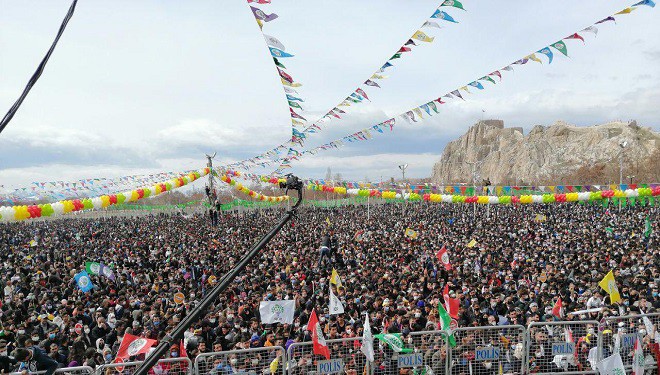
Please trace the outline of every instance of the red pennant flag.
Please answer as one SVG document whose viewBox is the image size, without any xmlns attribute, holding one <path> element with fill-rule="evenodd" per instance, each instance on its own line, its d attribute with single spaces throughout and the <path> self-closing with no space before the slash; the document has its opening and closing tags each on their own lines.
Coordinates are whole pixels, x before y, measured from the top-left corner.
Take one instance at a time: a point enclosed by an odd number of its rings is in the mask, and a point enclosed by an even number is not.
<svg viewBox="0 0 660 375">
<path fill-rule="evenodd" d="M 355 92 L 360 95 L 364 97 L 368 100 L 370 100 L 365 92 L 360 88 L 357 88 Z"/>
<path fill-rule="evenodd" d="M 449 259 L 448 253 L 446 248 L 444 244 L 443 244 L 442 248 L 438 251 L 436 255 L 439 260 L 444 266 L 447 271 L 448 271 L 452 269 Z"/>
<path fill-rule="evenodd" d="M 495 75 L 499 77 L 500 81 L 502 80 L 502 77 L 500 72 L 499 71 L 495 71 L 491 73 L 490 72 L 489 76 L 491 75 Z"/>
<path fill-rule="evenodd" d="M 578 39 L 583 41 L 584 42 L 585 42 L 582 36 L 581 36 L 577 33 L 575 33 L 563 39 Z"/>
<path fill-rule="evenodd" d="M 179 352 L 179 356 L 182 357 L 188 357 L 187 352 L 185 348 L 185 345 L 183 340 L 180 340 L 180 343 L 179 348 L 180 346 Z"/>
<path fill-rule="evenodd" d="M 156 340 L 148 339 L 125 333 L 123 337 L 122 342 L 119 349 L 117 354 L 116 359 L 122 359 L 127 358 L 138 355 L 138 354 L 147 353 L 152 346 L 157 342 Z"/>
<path fill-rule="evenodd" d="M 397 53 L 408 52 L 412 51 L 411 50 L 411 48 L 407 47 L 401 47 L 400 50 L 399 49 Z"/>
<path fill-rule="evenodd" d="M 323 355 L 328 361 L 330 358 L 330 351 L 325 341 L 322 330 L 317 317 L 315 310 L 313 310 L 308 322 L 307 329 L 312 332 L 313 350 L 314 354 Z"/>
<path fill-rule="evenodd" d="M 449 295 L 448 285 L 446 284 L 443 290 L 443 297 L 445 302 L 445 306 L 447 311 L 452 318 L 457 319 L 458 319 L 458 314 L 460 303 L 458 299 L 451 298 Z"/>
<path fill-rule="evenodd" d="M 563 318 L 564 314 L 564 310 L 562 305 L 562 301 L 560 297 L 559 297 L 557 301 L 552 310 L 552 315 L 560 319 Z"/>
<path fill-rule="evenodd" d="M 270 4 L 271 2 L 271 0 L 248 0 L 248 3 L 252 3 L 265 4 Z"/>
</svg>

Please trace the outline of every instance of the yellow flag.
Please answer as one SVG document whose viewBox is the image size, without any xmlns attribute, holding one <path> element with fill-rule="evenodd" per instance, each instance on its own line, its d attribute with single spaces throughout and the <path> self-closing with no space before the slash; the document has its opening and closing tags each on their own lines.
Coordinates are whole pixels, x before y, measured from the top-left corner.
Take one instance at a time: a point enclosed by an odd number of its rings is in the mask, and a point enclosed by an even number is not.
<svg viewBox="0 0 660 375">
<path fill-rule="evenodd" d="M 278 370 L 279 364 L 279 357 L 277 357 L 270 363 L 269 368 L 271 374 L 276 374 Z"/>
<path fill-rule="evenodd" d="M 332 285 L 333 284 L 336 285 L 337 288 L 341 287 L 343 285 L 341 279 L 336 270 L 336 269 L 333 268 L 330 281 Z"/>
<path fill-rule="evenodd" d="M 468 93 L 470 93 L 470 91 L 469 91 L 467 86 L 464 86 L 459 89 L 461 89 Z"/>
<path fill-rule="evenodd" d="M 413 110 L 420 118 L 424 118 L 422 114 L 422 112 L 420 108 L 414 108 Z"/>
<path fill-rule="evenodd" d="M 31 240 L 29 243 L 30 247 L 34 247 L 38 245 L 37 244 L 36 240 Z"/>
<path fill-rule="evenodd" d="M 467 247 L 471 248 L 475 246 L 476 244 L 477 246 L 477 241 L 474 239 L 472 239 L 467 245 Z"/>
<path fill-rule="evenodd" d="M 350 106 L 350 103 L 346 102 L 343 102 L 338 105 L 339 106 Z"/>
<path fill-rule="evenodd" d="M 290 87 L 300 87 L 303 85 L 301 84 L 296 82 L 290 83 L 282 78 L 281 77 L 281 81 L 283 85 Z"/>
<path fill-rule="evenodd" d="M 542 60 L 540 60 L 534 53 L 532 54 L 525 57 L 525 58 L 538 62 L 542 64 Z"/>
<path fill-rule="evenodd" d="M 423 32 L 419 30 L 413 34 L 412 39 L 421 40 L 419 41 L 428 42 L 433 42 L 434 38 L 435 37 L 430 37 L 428 36 Z"/>
<path fill-rule="evenodd" d="M 327 218 L 326 216 L 326 220 L 325 220 L 327 224 L 327 225 L 331 225 L 331 223 L 328 216 Z"/>
<path fill-rule="evenodd" d="M 598 285 L 610 295 L 610 300 L 612 304 L 614 304 L 621 300 L 621 299 L 612 270 L 610 270 L 608 274 L 600 281 Z"/>
<path fill-rule="evenodd" d="M 622 14 L 628 14 L 632 12 L 635 8 L 634 8 L 629 7 L 619 12 L 615 13 L 615 15 Z"/>
<path fill-rule="evenodd" d="M 294 119 L 292 119 L 292 124 L 295 125 L 303 126 L 306 125 L 302 122 L 298 120 Z"/>
<path fill-rule="evenodd" d="M 407 228 L 404 233 L 405 236 L 409 238 L 414 240 L 415 239 L 418 237 L 418 232 L 417 232 L 410 228 Z"/>
<path fill-rule="evenodd" d="M 261 31 L 263 28 L 263 21 L 257 18 L 256 21 L 258 24 L 260 28 Z"/>
</svg>

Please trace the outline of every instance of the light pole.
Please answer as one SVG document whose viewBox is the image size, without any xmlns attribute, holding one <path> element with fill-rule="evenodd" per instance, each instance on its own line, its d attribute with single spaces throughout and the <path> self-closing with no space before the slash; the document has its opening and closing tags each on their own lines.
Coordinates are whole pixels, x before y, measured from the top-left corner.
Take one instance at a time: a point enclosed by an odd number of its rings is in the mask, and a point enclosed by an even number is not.
<svg viewBox="0 0 660 375">
<path fill-rule="evenodd" d="M 408 167 L 408 163 L 397 166 L 399 167 L 399 168 L 402 172 L 402 179 L 405 184 L 405 171 Z"/>
<path fill-rule="evenodd" d="M 406 163 L 398 166 L 399 168 L 402 172 L 402 178 L 404 186 L 405 187 L 406 186 L 405 179 L 405 171 L 408 167 L 408 164 Z M 405 214 L 405 207 L 407 203 L 407 202 L 405 199 L 405 191 L 403 195 L 402 193 L 402 197 L 404 197 L 404 203 L 402 206 L 402 216 L 406 215 Z"/>
<path fill-rule="evenodd" d="M 623 153 L 628 143 L 626 140 L 622 140 L 619 144 L 620 149 L 619 156 L 620 177 L 619 184 L 619 189 L 621 189 L 621 186 L 623 182 Z M 619 212 L 621 209 L 621 199 L 619 199 Z"/>
<path fill-rule="evenodd" d="M 633 179 L 637 176 L 633 175 L 627 175 L 626 178 L 630 180 L 630 184 L 634 183 L 633 182 Z"/>
<path fill-rule="evenodd" d="M 473 194 L 477 195 L 476 194 L 476 168 L 477 162 L 468 162 L 466 161 L 465 163 L 472 166 L 472 174 L 473 190 Z M 473 203 L 473 216 L 476 216 L 476 203 Z"/>
</svg>

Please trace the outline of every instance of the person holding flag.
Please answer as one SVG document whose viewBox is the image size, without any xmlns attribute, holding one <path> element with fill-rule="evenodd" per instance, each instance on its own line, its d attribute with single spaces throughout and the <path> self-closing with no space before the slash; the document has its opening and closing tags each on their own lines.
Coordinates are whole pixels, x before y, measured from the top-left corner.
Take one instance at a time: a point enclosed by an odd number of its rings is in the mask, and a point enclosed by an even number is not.
<svg viewBox="0 0 660 375">
<path fill-rule="evenodd" d="M 442 248 L 438 251 L 436 255 L 438 259 L 443 265 L 446 271 L 450 271 L 452 268 L 449 258 L 447 250 L 445 244 L 443 244 Z"/>
<path fill-rule="evenodd" d="M 311 332 L 311 335 L 313 343 L 313 350 L 314 354 L 321 355 L 325 357 L 328 361 L 330 358 L 330 350 L 326 343 L 321 326 L 317 317 L 316 311 L 312 310 L 307 326 L 307 330 Z"/>
</svg>

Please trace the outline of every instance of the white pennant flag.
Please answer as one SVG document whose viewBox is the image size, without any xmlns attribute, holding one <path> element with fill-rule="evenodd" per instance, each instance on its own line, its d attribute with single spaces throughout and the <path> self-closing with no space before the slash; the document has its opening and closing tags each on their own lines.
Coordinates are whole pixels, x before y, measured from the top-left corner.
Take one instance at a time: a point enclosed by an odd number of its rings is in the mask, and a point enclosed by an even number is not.
<svg viewBox="0 0 660 375">
<path fill-rule="evenodd" d="M 624 366 L 619 352 L 616 353 L 604 359 L 597 364 L 599 374 L 604 375 L 624 375 L 626 374 Z"/>
<path fill-rule="evenodd" d="M 427 21 L 421 26 L 424 27 L 432 27 L 440 29 L 442 29 L 442 25 L 441 27 L 437 22 L 431 21 Z"/>
<path fill-rule="evenodd" d="M 362 344 L 360 349 L 366 357 L 368 361 L 373 362 L 374 360 L 373 338 L 370 326 L 368 312 L 365 317 L 365 321 L 363 329 L 363 339 Z"/>
<path fill-rule="evenodd" d="M 594 26 L 590 26 L 580 31 L 585 32 L 589 32 L 595 34 L 593 35 L 597 35 L 598 31 L 598 29 Z"/>
<path fill-rule="evenodd" d="M 645 358 L 642 347 L 640 342 L 640 338 L 639 336 L 635 342 L 632 367 L 633 375 L 644 375 L 645 367 Z"/>
<path fill-rule="evenodd" d="M 341 302 L 337 296 L 333 293 L 332 288 L 332 284 L 330 284 L 330 289 L 329 287 L 330 295 L 330 302 L 329 309 L 330 315 L 335 315 L 344 313 L 344 308 Z"/>
<path fill-rule="evenodd" d="M 295 300 L 280 300 L 278 301 L 264 301 L 260 302 L 259 310 L 261 318 L 261 322 L 264 324 L 283 323 L 292 324 L 294 320 L 295 306 Z"/>
<path fill-rule="evenodd" d="M 279 49 L 283 51 L 285 51 L 285 47 L 284 46 L 277 38 L 264 34 L 264 37 L 268 45 Z"/>
</svg>

